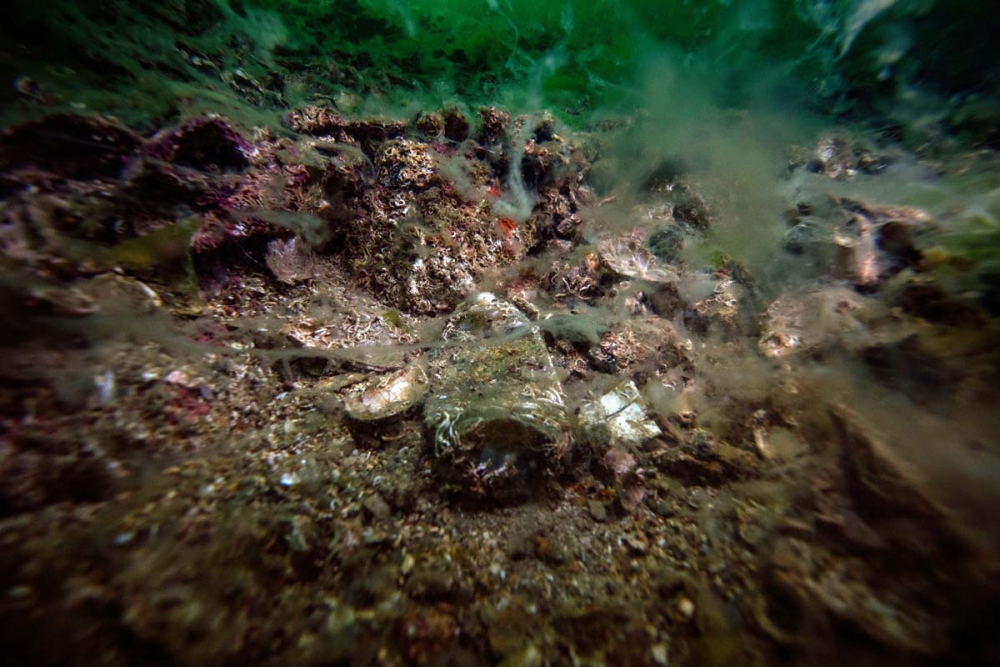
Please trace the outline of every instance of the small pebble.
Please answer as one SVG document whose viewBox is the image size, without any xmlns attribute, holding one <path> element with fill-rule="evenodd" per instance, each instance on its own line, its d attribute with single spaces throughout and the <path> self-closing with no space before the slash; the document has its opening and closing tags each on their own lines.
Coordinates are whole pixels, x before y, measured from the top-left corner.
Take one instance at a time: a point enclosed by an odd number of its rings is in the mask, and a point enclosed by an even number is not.
<svg viewBox="0 0 1000 667">
<path fill-rule="evenodd" d="M 590 500 L 588 503 L 588 511 L 593 519 L 599 522 L 603 522 L 607 520 L 607 510 L 604 504 L 596 500 Z"/>
<path fill-rule="evenodd" d="M 411 554 L 407 554 L 404 558 L 400 568 L 400 571 L 404 576 L 409 574 L 413 569 L 415 565 L 415 557 Z"/>
<path fill-rule="evenodd" d="M 377 493 L 364 500 L 363 506 L 375 521 L 383 521 L 387 519 L 391 516 L 391 509 L 387 503 Z"/>
<path fill-rule="evenodd" d="M 662 517 L 667 518 L 674 516 L 675 513 L 672 504 L 666 501 L 660 501 L 655 505 L 654 510 L 656 514 Z"/>
<path fill-rule="evenodd" d="M 630 554 L 637 556 L 641 556 L 646 554 L 648 550 L 646 544 L 635 537 L 629 535 L 624 538 L 624 543 Z"/>
</svg>

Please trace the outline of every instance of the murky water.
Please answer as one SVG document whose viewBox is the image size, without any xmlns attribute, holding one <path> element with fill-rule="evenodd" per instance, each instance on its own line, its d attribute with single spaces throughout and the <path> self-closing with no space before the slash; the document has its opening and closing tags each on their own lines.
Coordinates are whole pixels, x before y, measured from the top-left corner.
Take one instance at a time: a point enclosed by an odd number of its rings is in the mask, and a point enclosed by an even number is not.
<svg viewBox="0 0 1000 667">
<path fill-rule="evenodd" d="M 990 45 L 1000 15 L 986 4 L 892 0 L 669 2 L 183 0 L 155 6 L 125 2 L 52 2 L 45 10 L 17 0 L 3 29 L 0 237 L 3 365 L 0 369 L 0 633 L 10 656 L 44 664 L 818 664 L 992 664 L 1000 654 L 988 623 L 998 598 L 998 312 L 1000 181 L 996 60 Z"/>
</svg>

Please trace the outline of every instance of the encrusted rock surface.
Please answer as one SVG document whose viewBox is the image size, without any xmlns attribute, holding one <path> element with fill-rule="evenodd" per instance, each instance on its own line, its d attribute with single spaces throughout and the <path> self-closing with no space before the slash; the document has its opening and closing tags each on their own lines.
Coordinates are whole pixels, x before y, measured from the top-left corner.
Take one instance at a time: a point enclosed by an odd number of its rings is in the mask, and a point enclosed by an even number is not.
<svg viewBox="0 0 1000 667">
<path fill-rule="evenodd" d="M 511 305 L 484 293 L 452 323 L 450 339 L 464 341 L 456 347 L 446 346 L 432 365 L 432 382 L 425 409 L 425 426 L 434 454 L 437 469 L 444 478 L 460 486 L 461 491 L 499 500 L 529 496 L 544 488 L 546 477 L 558 467 L 569 446 L 569 417 L 561 384 L 540 331 Z"/>
</svg>

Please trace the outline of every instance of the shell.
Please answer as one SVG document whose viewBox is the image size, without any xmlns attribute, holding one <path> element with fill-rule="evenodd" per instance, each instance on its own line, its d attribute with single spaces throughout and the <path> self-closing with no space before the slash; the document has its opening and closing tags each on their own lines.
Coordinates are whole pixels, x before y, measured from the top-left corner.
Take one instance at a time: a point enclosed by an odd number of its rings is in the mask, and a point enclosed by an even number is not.
<svg viewBox="0 0 1000 667">
<path fill-rule="evenodd" d="M 354 420 L 364 422 L 375 422 L 393 418 L 401 415 L 419 403 L 424 397 L 428 390 L 427 376 L 422 366 L 418 363 L 413 363 L 405 368 L 390 374 L 377 376 L 356 386 L 345 396 L 344 403 L 348 415 Z"/>
</svg>

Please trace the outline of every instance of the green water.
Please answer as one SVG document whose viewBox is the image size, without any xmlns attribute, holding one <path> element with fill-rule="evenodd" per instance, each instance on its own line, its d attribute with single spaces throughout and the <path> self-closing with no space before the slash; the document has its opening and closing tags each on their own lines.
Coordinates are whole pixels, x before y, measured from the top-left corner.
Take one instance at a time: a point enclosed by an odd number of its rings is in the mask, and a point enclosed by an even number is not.
<svg viewBox="0 0 1000 667">
<path fill-rule="evenodd" d="M 977 138 L 996 136 L 997 62 L 989 43 L 997 28 L 997 14 L 988 1 L 934 2 L 927 0 L 737 0 L 701 2 L 462 0 L 427 2 L 347 0 L 333 2 L 192 0 L 148 5 L 126 2 L 50 2 L 42 13 L 33 4 L 16 0 L 9 11 L 3 70 L 5 78 L 28 76 L 63 102 L 146 122 L 196 111 L 221 110 L 258 122 L 278 108 L 329 98 L 347 113 L 397 115 L 446 103 L 502 105 L 512 110 L 549 108 L 564 119 L 585 123 L 596 113 L 634 110 L 652 102 L 646 81 L 657 80 L 673 102 L 706 95 L 722 109 L 767 102 L 839 115 L 860 123 L 904 125 L 903 131 L 939 123 Z M 237 81 L 226 87 L 219 75 Z"/>
</svg>

